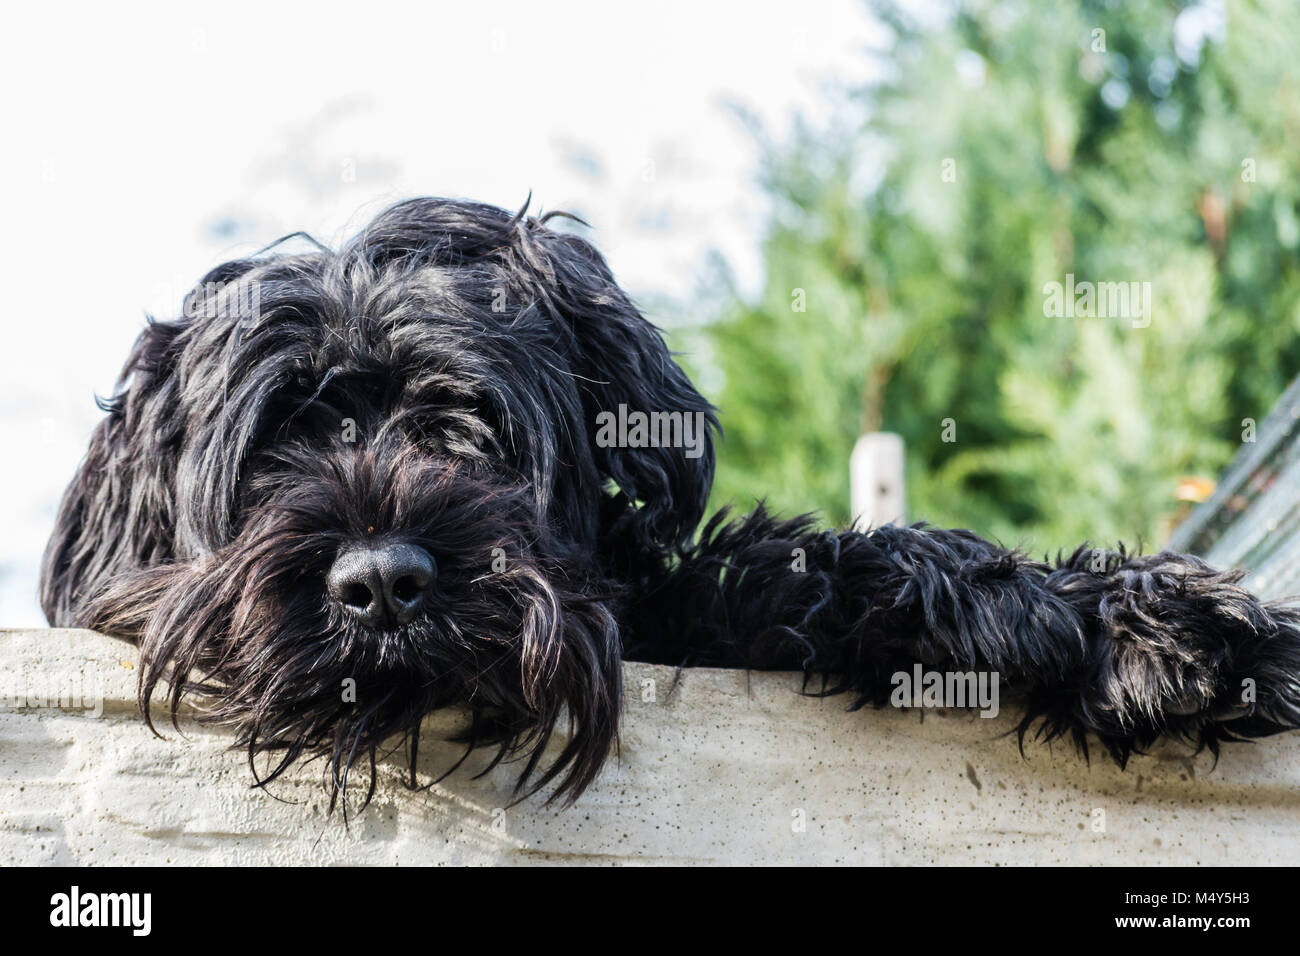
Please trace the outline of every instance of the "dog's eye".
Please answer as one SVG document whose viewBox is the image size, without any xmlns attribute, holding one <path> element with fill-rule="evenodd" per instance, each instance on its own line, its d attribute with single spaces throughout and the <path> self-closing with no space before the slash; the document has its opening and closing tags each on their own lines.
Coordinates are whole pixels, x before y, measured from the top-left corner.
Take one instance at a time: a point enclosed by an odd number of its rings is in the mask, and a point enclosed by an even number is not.
<svg viewBox="0 0 1300 956">
<path fill-rule="evenodd" d="M 465 458 L 483 458 L 488 449 L 494 446 L 494 438 L 489 425 L 476 417 L 460 412 L 444 413 L 411 417 L 406 420 L 406 432 L 410 440 L 430 453 Z"/>
</svg>

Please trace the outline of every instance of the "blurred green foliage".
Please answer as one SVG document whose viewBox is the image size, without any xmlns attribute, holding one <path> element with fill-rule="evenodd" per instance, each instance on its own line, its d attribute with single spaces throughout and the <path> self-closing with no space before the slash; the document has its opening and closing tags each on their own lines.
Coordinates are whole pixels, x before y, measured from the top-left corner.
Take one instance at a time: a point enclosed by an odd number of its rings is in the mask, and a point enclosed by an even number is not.
<svg viewBox="0 0 1300 956">
<path fill-rule="evenodd" d="M 1167 2 L 1079 3 L 969 2 L 923 26 L 889 4 L 870 5 L 895 36 L 881 56 L 883 78 L 848 99 L 860 119 L 767 145 L 764 181 L 773 205 L 764 244 L 765 288 L 756 300 L 729 293 L 710 323 L 684 332 L 675 343 L 720 409 L 725 430 L 714 503 L 750 507 L 758 496 L 785 514 L 816 510 L 839 524 L 849 519 L 848 457 L 858 434 L 884 428 L 906 438 L 908 518 L 967 528 L 1042 552 L 1088 540 L 1161 543 L 1180 507 L 1174 492 L 1181 475 L 1215 476 L 1241 445 L 1243 418 L 1262 419 L 1300 365 L 1300 66 L 1300 8 L 1291 0 L 1232 3 L 1226 21 L 1209 7 Z M 1044 286 L 1069 274 L 1081 281 L 1150 281 L 1154 302 L 1149 328 L 1122 319 L 1045 317 Z M 956 423 L 956 442 L 942 441 L 943 419 Z"/>
</svg>

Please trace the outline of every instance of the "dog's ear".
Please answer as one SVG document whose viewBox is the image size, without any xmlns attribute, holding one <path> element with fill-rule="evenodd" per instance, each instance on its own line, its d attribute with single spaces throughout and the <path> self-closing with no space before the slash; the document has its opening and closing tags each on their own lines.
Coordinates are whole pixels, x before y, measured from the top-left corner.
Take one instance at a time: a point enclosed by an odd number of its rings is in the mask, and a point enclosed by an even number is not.
<svg viewBox="0 0 1300 956">
<path fill-rule="evenodd" d="M 233 360 L 230 346 L 250 323 L 258 306 L 251 285 L 240 282 L 259 263 L 240 259 L 212 269 L 186 296 L 180 317 L 172 321 L 149 320 L 124 364 L 113 398 L 98 402 L 107 415 L 93 432 L 87 454 L 63 497 L 42 565 L 41 602 L 48 621 L 58 626 L 79 626 L 88 601 L 116 575 L 217 548 L 229 537 L 239 470 L 272 389 L 264 385 L 281 371 L 263 349 L 242 348 Z M 284 363 L 298 357 L 282 348 Z M 259 368 L 258 376 L 247 375 L 248 368 Z"/>
<path fill-rule="evenodd" d="M 178 418 L 170 414 L 178 400 L 171 350 L 180 324 L 152 322 L 139 337 L 123 369 L 117 396 L 99 404 L 109 414 L 94 430 L 87 454 L 63 497 L 42 564 L 40 594 L 43 610 L 51 626 L 82 626 L 86 601 L 111 577 L 130 570 L 167 561 L 173 556 L 174 492 L 171 471 L 180 439 Z"/>
<path fill-rule="evenodd" d="M 616 281 L 602 255 L 581 236 L 548 228 L 546 222 L 563 213 L 528 219 L 523 211 L 515 217 L 509 274 L 531 276 L 529 292 L 549 311 L 571 341 L 570 361 L 581 394 L 588 446 L 603 480 L 616 487 L 615 500 L 604 502 L 608 522 L 611 508 L 621 528 L 641 546 L 662 549 L 680 545 L 690 537 L 703 516 L 715 472 L 714 433 L 718 426 L 715 410 L 697 390 L 669 350 L 660 331 L 645 318 Z M 655 434 L 628 442 L 625 414 L 662 415 L 677 437 L 666 444 Z"/>
<path fill-rule="evenodd" d="M 712 484 L 715 462 L 713 434 L 718 425 L 714 408 L 701 396 L 669 350 L 660 331 L 646 319 L 617 283 L 601 254 L 580 236 L 548 229 L 541 220 L 527 220 L 516 225 L 519 253 L 539 278 L 538 292 L 574 341 L 573 364 L 583 402 L 589 446 L 603 478 L 613 483 L 634 513 L 624 524 L 641 543 L 659 548 L 678 546 L 691 536 L 703 515 Z M 627 432 L 636 432 L 636 414 L 652 417 L 650 435 L 629 441 Z M 652 423 L 663 421 L 673 440 L 662 442 Z"/>
</svg>

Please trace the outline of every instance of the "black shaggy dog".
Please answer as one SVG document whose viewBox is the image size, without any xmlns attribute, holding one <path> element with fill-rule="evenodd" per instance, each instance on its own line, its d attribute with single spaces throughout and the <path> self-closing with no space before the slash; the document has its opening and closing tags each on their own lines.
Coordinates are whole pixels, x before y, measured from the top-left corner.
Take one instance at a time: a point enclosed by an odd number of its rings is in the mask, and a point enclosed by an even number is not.
<svg viewBox="0 0 1300 956">
<path fill-rule="evenodd" d="M 470 716 L 464 742 L 523 760 L 520 794 L 554 782 L 554 794 L 573 799 L 594 779 L 616 739 L 622 661 L 803 671 L 812 690 L 850 693 L 853 707 L 887 702 L 898 670 L 996 671 L 1025 706 L 1019 734 L 1099 740 L 1119 763 L 1167 733 L 1207 746 L 1300 726 L 1300 612 L 1263 603 L 1196 558 L 1167 553 L 1144 557 L 1082 549 L 1050 566 L 958 530 L 887 526 L 865 532 L 820 530 L 807 518 L 779 521 L 764 512 L 700 525 L 713 474 L 715 415 L 589 244 L 538 219 L 467 202 L 419 198 L 388 209 L 339 251 L 275 252 L 218 266 L 188 295 L 181 317 L 145 329 L 62 504 L 44 561 L 41 601 L 52 625 L 92 627 L 139 641 L 143 709 L 166 677 L 173 715 L 187 693 L 204 698 L 204 718 L 233 725 L 250 758 L 271 753 L 267 782 L 300 757 L 322 756 L 336 797 L 359 755 L 371 763 L 385 741 L 405 741 L 413 774 L 421 719 L 435 709 L 462 705 Z M 601 417 L 632 410 L 700 423 L 694 450 L 597 439 Z M 558 723 L 568 735 L 555 760 L 541 759 Z"/>
</svg>

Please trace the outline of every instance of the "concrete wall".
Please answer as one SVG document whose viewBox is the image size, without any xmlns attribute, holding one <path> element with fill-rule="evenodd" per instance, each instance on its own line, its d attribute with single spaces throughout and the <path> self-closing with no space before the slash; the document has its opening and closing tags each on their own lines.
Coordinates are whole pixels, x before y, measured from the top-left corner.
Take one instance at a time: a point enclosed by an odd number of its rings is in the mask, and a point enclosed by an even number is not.
<svg viewBox="0 0 1300 956">
<path fill-rule="evenodd" d="M 1011 738 L 1012 714 L 984 720 L 965 712 L 844 712 L 842 700 L 799 697 L 797 676 L 691 669 L 673 689 L 672 669 L 630 664 L 621 756 L 573 809 L 544 808 L 538 799 L 504 811 L 513 774 L 505 767 L 475 781 L 465 769 L 441 784 L 417 793 L 400 787 L 401 763 L 383 764 L 376 800 L 345 829 L 338 815 L 328 819 L 317 766 L 301 768 L 266 792 L 249 788 L 249 770 L 221 732 L 189 727 L 188 739 L 151 737 L 134 710 L 134 647 L 85 631 L 0 631 L 0 697 L 82 694 L 81 706 L 15 708 L 0 700 L 0 864 L 271 863 L 333 864 L 721 862 L 739 863 L 976 864 L 1080 863 L 1300 864 L 1300 734 L 1228 749 L 1217 767 L 1174 746 L 1133 762 L 1125 774 L 1097 759 L 1090 767 L 1065 748 L 1033 747 L 1022 761 Z M 435 722 L 422 745 L 424 783 L 459 752 L 434 742 Z M 654 701 L 642 701 L 643 681 L 654 681 Z"/>
</svg>

